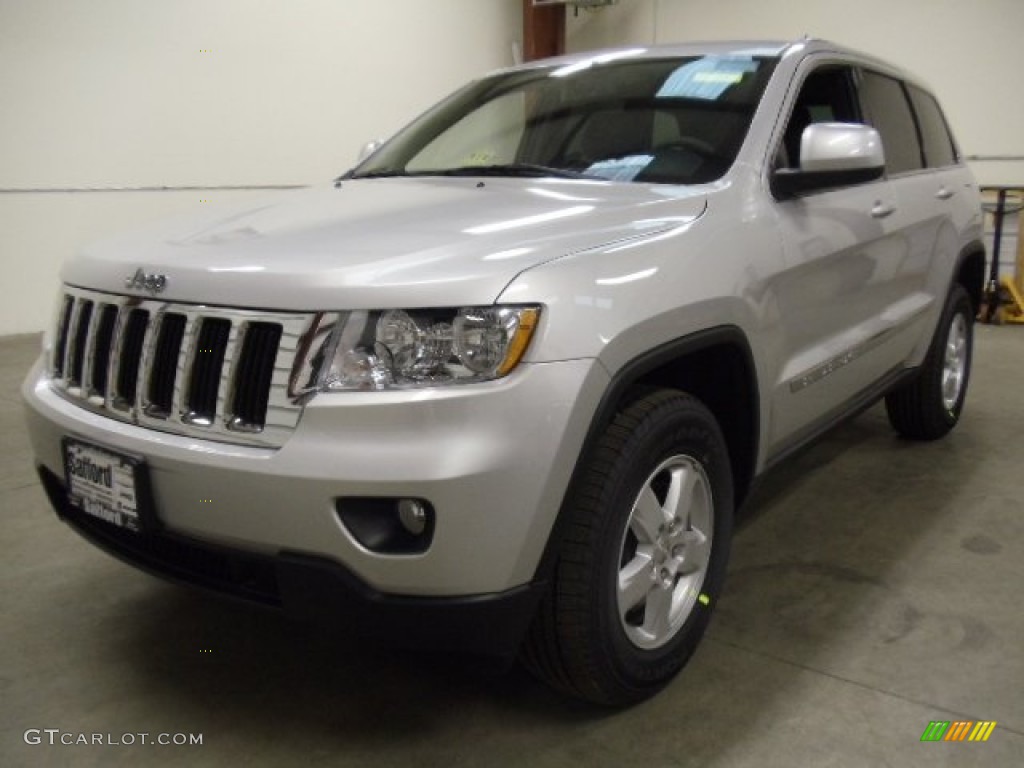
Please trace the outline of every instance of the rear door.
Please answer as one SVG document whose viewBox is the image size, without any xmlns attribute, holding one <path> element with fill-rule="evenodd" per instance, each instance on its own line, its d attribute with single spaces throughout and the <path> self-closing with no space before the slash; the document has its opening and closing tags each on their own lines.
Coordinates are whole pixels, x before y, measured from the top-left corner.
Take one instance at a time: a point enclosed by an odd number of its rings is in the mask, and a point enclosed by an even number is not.
<svg viewBox="0 0 1024 768">
<path fill-rule="evenodd" d="M 947 258 L 950 268 L 955 258 L 958 237 L 949 223 L 953 200 L 960 190 L 943 169 L 954 162 L 955 154 L 947 131 L 943 139 L 935 134 L 935 122 L 923 120 L 928 105 L 922 92 L 918 92 L 917 108 L 912 104 L 912 88 L 898 78 L 866 68 L 859 75 L 859 94 L 865 118 L 881 133 L 895 209 L 892 218 L 900 242 L 893 259 L 881 266 L 892 275 L 877 297 L 877 311 L 891 320 L 889 345 L 897 361 L 904 362 L 923 339 L 929 339 L 947 288 L 949 271 L 936 262 Z"/>
<path fill-rule="evenodd" d="M 920 134 L 924 162 L 927 172 L 915 189 L 897 190 L 897 194 L 907 197 L 914 195 L 914 200 L 924 208 L 919 215 L 936 217 L 935 233 L 931 245 L 930 270 L 918 288 L 935 298 L 932 326 L 936 322 L 948 288 L 952 271 L 957 262 L 961 249 L 977 235 L 973 232 L 978 220 L 977 184 L 961 157 L 947 122 L 935 97 L 924 89 L 908 82 L 905 87 L 913 108 Z"/>
</svg>

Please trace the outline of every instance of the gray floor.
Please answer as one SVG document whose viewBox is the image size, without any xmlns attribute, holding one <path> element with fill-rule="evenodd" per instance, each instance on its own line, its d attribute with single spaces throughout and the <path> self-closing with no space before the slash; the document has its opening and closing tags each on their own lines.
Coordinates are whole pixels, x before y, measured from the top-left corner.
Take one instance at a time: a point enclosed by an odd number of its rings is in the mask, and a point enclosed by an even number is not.
<svg viewBox="0 0 1024 768">
<path fill-rule="evenodd" d="M 1024 328 L 979 328 L 975 372 L 965 419 L 950 440 L 915 446 L 895 439 L 877 407 L 772 474 L 736 534 L 729 582 L 708 636 L 683 674 L 657 699 L 622 713 L 597 712 L 559 700 L 518 670 L 502 676 L 468 668 L 462 660 L 389 653 L 361 647 L 262 611 L 164 584 L 98 553 L 54 518 L 34 477 L 16 389 L 38 346 L 35 337 L 0 339 L 0 608 L 0 765 L 315 765 L 618 766 L 1024 766 L 1024 485 Z M 25 744 L 25 730 L 50 728 L 66 734 L 202 733 L 202 746 L 50 746 Z M 930 720 L 997 720 L 988 743 L 920 743 Z"/>
</svg>

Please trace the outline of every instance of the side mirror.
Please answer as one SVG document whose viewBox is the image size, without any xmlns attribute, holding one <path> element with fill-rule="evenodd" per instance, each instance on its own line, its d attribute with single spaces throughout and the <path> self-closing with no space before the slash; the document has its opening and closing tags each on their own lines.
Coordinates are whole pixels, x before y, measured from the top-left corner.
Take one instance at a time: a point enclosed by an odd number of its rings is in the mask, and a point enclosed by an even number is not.
<svg viewBox="0 0 1024 768">
<path fill-rule="evenodd" d="M 883 176 L 885 163 L 881 137 L 875 129 L 866 125 L 847 123 L 821 123 L 807 126 L 801 136 L 800 165 L 798 169 L 778 169 L 772 174 L 771 188 L 777 198 L 784 199 L 827 188 L 857 184 L 875 180 Z"/>
<path fill-rule="evenodd" d="M 357 156 L 357 164 L 361 163 L 369 157 L 381 147 L 384 143 L 381 139 L 377 139 L 368 142 L 362 147 Z"/>
</svg>

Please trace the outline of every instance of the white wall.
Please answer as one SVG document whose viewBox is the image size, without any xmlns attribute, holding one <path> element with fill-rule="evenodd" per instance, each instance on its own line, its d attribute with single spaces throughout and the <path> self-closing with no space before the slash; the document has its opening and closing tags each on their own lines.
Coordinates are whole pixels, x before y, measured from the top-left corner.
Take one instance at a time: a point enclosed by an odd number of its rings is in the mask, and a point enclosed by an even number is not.
<svg viewBox="0 0 1024 768">
<path fill-rule="evenodd" d="M 84 241 L 205 201 L 240 199 L 254 192 L 222 190 L 147 192 L 54 192 L 94 188 L 282 185 L 324 182 L 348 168 L 365 140 L 386 135 L 455 87 L 488 70 L 512 63 L 512 46 L 522 38 L 521 0 L 113 0 L 0 0 L 0 275 L 0 335 L 40 330 L 49 322 L 59 263 Z"/>
<path fill-rule="evenodd" d="M 1024 100 L 1020 84 L 1024 68 L 1024 0 L 751 0 L 620 0 L 616 6 L 568 15 L 568 49 L 576 51 L 616 45 L 715 39 L 793 39 L 807 35 L 829 39 L 884 58 L 916 74 L 935 88 L 966 155 L 1024 155 Z M 1012 163 L 976 163 L 975 169 L 982 183 L 1024 184 L 1024 162 Z"/>
</svg>

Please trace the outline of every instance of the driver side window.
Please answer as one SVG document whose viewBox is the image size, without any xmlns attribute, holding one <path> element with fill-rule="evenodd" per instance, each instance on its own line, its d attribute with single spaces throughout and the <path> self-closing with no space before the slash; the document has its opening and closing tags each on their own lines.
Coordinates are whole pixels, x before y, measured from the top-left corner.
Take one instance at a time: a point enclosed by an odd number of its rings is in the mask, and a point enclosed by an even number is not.
<svg viewBox="0 0 1024 768">
<path fill-rule="evenodd" d="M 862 121 L 854 94 L 852 69 L 846 66 L 825 66 L 815 70 L 808 75 L 802 84 L 790 115 L 776 159 L 775 168 L 799 168 L 801 139 L 804 129 L 811 124 L 830 122 L 861 123 Z"/>
</svg>

